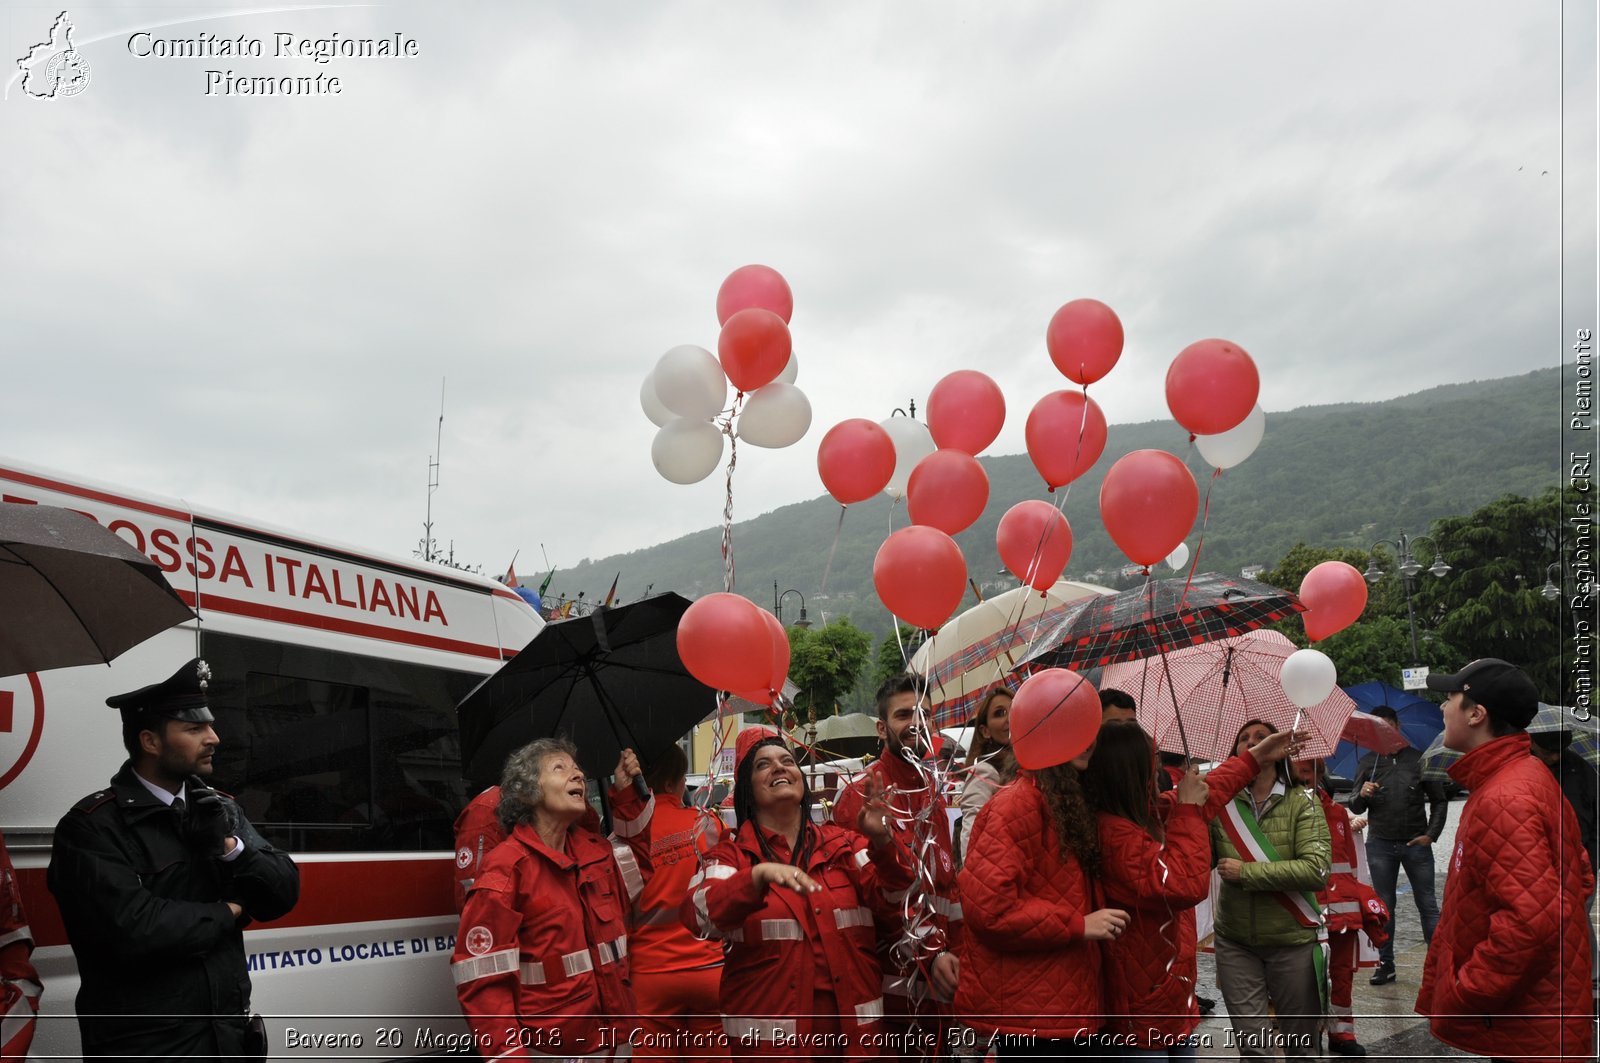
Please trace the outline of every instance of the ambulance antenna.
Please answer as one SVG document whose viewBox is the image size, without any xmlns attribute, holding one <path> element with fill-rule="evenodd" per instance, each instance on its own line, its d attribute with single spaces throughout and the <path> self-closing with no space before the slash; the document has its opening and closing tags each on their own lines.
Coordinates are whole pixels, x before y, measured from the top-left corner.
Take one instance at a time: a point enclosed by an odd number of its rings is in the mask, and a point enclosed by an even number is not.
<svg viewBox="0 0 1600 1063">
<path fill-rule="evenodd" d="M 425 533 L 422 545 L 423 558 L 427 563 L 435 560 L 434 542 L 432 533 L 431 504 L 432 496 L 439 486 L 439 469 L 442 456 L 442 428 L 444 416 L 445 378 L 441 378 L 441 405 L 437 428 L 435 453 L 429 456 L 429 466 L 426 513 L 424 527 Z"/>
</svg>

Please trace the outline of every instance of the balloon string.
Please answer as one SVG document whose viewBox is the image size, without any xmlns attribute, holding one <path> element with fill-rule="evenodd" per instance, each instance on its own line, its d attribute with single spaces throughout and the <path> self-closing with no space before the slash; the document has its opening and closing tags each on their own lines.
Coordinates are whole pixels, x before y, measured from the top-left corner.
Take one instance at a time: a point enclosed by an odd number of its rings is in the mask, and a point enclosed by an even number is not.
<svg viewBox="0 0 1600 1063">
<path fill-rule="evenodd" d="M 831 573 L 831 569 L 842 534 L 842 527 L 847 507 L 841 504 L 837 523 L 821 582 L 821 589 L 816 597 L 821 598 L 826 596 Z"/>
<path fill-rule="evenodd" d="M 1209 511 L 1212 494 L 1217 479 L 1220 475 L 1221 470 L 1215 470 L 1209 481 L 1202 511 L 1200 534 L 1193 552 L 1192 560 L 1183 590 L 1178 603 L 1178 610 L 1180 614 L 1186 602 L 1187 596 L 1200 560 L 1205 540 L 1205 534 L 1209 519 Z"/>
<path fill-rule="evenodd" d="M 733 525 L 733 479 L 737 458 L 737 438 L 733 430 L 733 423 L 738 414 L 744 398 L 742 391 L 737 394 L 730 412 L 722 424 L 722 430 L 729 438 L 730 453 L 725 475 L 725 503 L 721 546 L 725 572 L 725 592 L 733 593 L 735 582 L 735 570 L 732 533 Z"/>
</svg>

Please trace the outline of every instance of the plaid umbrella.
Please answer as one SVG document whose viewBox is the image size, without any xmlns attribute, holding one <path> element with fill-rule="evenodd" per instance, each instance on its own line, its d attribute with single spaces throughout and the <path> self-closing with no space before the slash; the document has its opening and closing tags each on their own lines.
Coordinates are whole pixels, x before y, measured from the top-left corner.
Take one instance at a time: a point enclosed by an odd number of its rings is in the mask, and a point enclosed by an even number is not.
<svg viewBox="0 0 1600 1063">
<path fill-rule="evenodd" d="M 1541 704 L 1538 712 L 1526 730 L 1531 734 L 1568 731 L 1573 737 L 1568 748 L 1591 765 L 1600 766 L 1600 720 L 1593 716 L 1586 719 L 1579 719 L 1570 708 Z"/>
<path fill-rule="evenodd" d="M 1078 670 L 1136 660 L 1169 651 L 1242 634 L 1305 609 L 1295 594 L 1252 580 L 1206 572 L 1188 581 L 1183 577 L 1147 581 L 1145 586 L 1110 596 L 1089 598 L 1075 603 L 1059 626 L 1039 640 L 1040 648 L 1025 662 L 1036 667 L 1066 667 Z"/>
<path fill-rule="evenodd" d="M 1042 593 L 1025 586 L 996 595 L 951 619 L 917 650 L 910 662 L 911 671 L 928 677 L 935 726 L 966 724 L 985 694 L 1031 652 L 1036 640 L 1057 628 L 1075 602 L 1086 597 L 1115 594 L 1111 588 L 1062 579 Z"/>
<path fill-rule="evenodd" d="M 1385 719 L 1358 710 L 1351 714 L 1340 735 L 1341 740 L 1351 742 L 1360 747 L 1385 755 L 1397 754 L 1401 749 L 1409 747 L 1410 743 L 1404 734 Z"/>
<path fill-rule="evenodd" d="M 1298 648 L 1277 631 L 1257 630 L 1239 636 L 1193 646 L 1137 661 L 1106 666 L 1102 686 L 1124 690 L 1136 698 L 1139 722 L 1162 751 L 1183 753 L 1186 733 L 1189 756 L 1219 761 L 1233 754 L 1232 744 L 1238 731 L 1251 719 L 1265 720 L 1281 731 L 1297 724 L 1311 735 L 1301 754 L 1307 758 L 1328 756 L 1356 705 L 1337 687 L 1324 701 L 1303 711 L 1286 697 L 1279 678 L 1283 661 Z"/>
<path fill-rule="evenodd" d="M 1461 758 L 1462 753 L 1444 747 L 1442 731 L 1422 754 L 1420 762 L 1422 780 L 1444 783 L 1452 782 L 1447 769 Z"/>
</svg>

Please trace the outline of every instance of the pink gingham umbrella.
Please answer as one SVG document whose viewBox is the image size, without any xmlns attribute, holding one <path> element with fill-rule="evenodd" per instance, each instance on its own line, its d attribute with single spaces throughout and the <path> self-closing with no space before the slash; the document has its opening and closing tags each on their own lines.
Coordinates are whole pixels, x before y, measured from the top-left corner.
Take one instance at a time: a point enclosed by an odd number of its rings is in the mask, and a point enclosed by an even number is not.
<svg viewBox="0 0 1600 1063">
<path fill-rule="evenodd" d="M 1263 628 L 1235 637 L 1197 645 L 1132 662 L 1106 666 L 1099 689 L 1116 688 L 1133 695 L 1138 705 L 1138 720 L 1162 751 L 1184 753 L 1178 716 L 1187 735 L 1190 757 L 1219 761 L 1233 754 L 1232 744 L 1238 731 L 1250 720 L 1261 719 L 1284 731 L 1297 724 L 1311 735 L 1301 756 L 1321 758 L 1332 753 L 1351 714 L 1357 710 L 1354 701 L 1337 687 L 1323 703 L 1301 710 L 1283 693 L 1279 676 L 1284 660 L 1298 648 L 1281 633 Z"/>
<path fill-rule="evenodd" d="M 1411 744 L 1398 729 L 1382 718 L 1357 710 L 1347 720 L 1341 734 L 1342 738 L 1356 745 L 1383 755 L 1392 755 Z"/>
</svg>

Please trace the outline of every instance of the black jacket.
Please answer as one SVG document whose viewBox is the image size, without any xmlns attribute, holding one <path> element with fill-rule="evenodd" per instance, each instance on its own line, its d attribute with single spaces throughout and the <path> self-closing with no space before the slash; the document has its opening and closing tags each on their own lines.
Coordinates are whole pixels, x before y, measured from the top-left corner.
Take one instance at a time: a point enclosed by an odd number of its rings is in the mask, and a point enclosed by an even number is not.
<svg viewBox="0 0 1600 1063">
<path fill-rule="evenodd" d="M 187 845 L 180 832 L 180 815 L 154 797 L 125 763 L 108 787 L 74 805 L 56 828 L 47 882 L 58 903 L 82 980 L 76 1003 L 85 1056 L 224 1057 L 239 1053 L 251 1001 L 242 928 L 250 918 L 269 920 L 285 915 L 298 900 L 299 875 L 290 857 L 268 845 L 239 813 L 237 833 L 245 851 L 228 863 Z M 225 902 L 239 903 L 247 917 L 235 921 Z"/>
<path fill-rule="evenodd" d="M 1436 843 L 1443 832 L 1448 812 L 1448 803 L 1441 785 L 1421 778 L 1421 755 L 1415 748 L 1406 748 L 1393 755 L 1368 754 L 1359 762 L 1354 783 L 1354 793 L 1348 806 L 1353 813 L 1368 813 L 1368 836 L 1391 841 L 1406 842 L 1426 832 Z M 1361 788 L 1367 780 L 1380 783 L 1381 789 L 1368 798 L 1360 797 Z M 1428 807 L 1424 814 L 1424 801 Z"/>
<path fill-rule="evenodd" d="M 1581 836 L 1588 853 L 1592 870 L 1600 867 L 1600 818 L 1597 814 L 1597 804 L 1600 800 L 1600 774 L 1583 757 L 1569 749 L 1563 749 L 1559 764 L 1551 767 L 1568 801 L 1573 807 L 1579 823 Z"/>
</svg>

